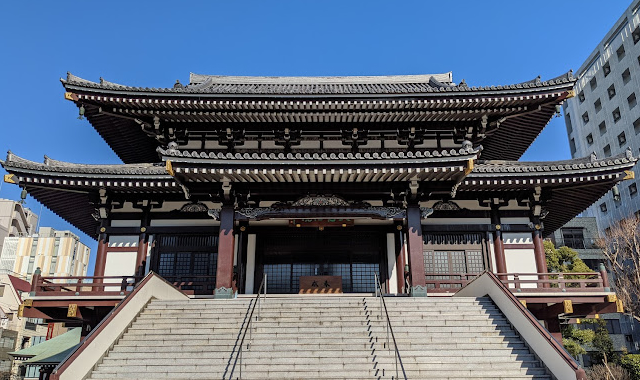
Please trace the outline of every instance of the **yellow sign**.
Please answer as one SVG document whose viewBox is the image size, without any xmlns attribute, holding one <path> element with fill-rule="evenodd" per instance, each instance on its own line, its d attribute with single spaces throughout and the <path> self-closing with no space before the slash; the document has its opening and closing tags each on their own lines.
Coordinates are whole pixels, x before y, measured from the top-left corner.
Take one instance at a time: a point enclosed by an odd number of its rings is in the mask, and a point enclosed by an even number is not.
<svg viewBox="0 0 640 380">
<path fill-rule="evenodd" d="M 172 167 L 171 161 L 167 160 L 166 163 L 165 167 L 168 174 L 172 175 L 170 176 L 175 176 L 175 173 Z"/>
<path fill-rule="evenodd" d="M 622 313 L 624 312 L 624 309 L 622 301 L 618 299 L 616 302 L 616 306 L 617 312 Z"/>
<path fill-rule="evenodd" d="M 573 90 L 569 90 L 568 92 L 567 90 L 567 95 L 566 99 L 572 98 L 575 97 L 575 91 Z"/>
<path fill-rule="evenodd" d="M 68 309 L 67 317 L 76 317 L 77 315 L 77 311 L 78 305 L 76 304 L 69 304 Z"/>
<path fill-rule="evenodd" d="M 33 306 L 33 300 L 31 299 L 25 299 L 23 303 L 24 305 L 29 307 Z"/>
<path fill-rule="evenodd" d="M 22 318 L 24 314 L 24 304 L 20 304 L 22 305 L 19 305 L 17 316 L 20 318 Z"/>
<path fill-rule="evenodd" d="M 625 178 L 624 176 L 623 180 L 635 179 L 635 175 L 634 171 L 630 170 L 625 170 L 624 172 L 625 174 Z"/>
<path fill-rule="evenodd" d="M 526 309 L 527 305 L 527 301 L 525 300 L 520 300 L 520 302 Z"/>
<path fill-rule="evenodd" d="M 64 97 L 66 100 L 70 100 L 73 101 L 78 100 L 78 96 L 75 94 L 71 92 L 65 92 Z"/>
<path fill-rule="evenodd" d="M 572 302 L 571 300 L 564 300 L 563 303 L 564 308 L 564 312 L 565 314 L 569 314 L 573 313 L 573 309 Z"/>
<path fill-rule="evenodd" d="M 469 174 L 473 171 L 474 167 L 474 163 L 473 159 L 469 159 L 467 162 L 467 166 L 464 172 L 466 176 L 467 175 Z"/>
<path fill-rule="evenodd" d="M 617 301 L 617 297 L 616 294 L 609 294 L 606 296 L 607 302 L 613 303 L 611 302 L 615 302 Z"/>
<path fill-rule="evenodd" d="M 5 174 L 4 177 L 4 182 L 9 183 L 15 184 L 16 183 L 14 179 L 14 174 Z"/>
</svg>

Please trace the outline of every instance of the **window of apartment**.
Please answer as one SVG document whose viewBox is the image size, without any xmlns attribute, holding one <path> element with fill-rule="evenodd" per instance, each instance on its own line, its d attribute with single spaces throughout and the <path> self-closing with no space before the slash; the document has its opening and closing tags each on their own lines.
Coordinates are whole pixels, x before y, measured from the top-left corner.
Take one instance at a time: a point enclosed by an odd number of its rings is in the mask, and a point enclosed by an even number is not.
<svg viewBox="0 0 640 380">
<path fill-rule="evenodd" d="M 622 74 L 622 78 L 623 82 L 625 85 L 630 81 L 631 77 L 629 68 L 627 68 Z"/>
<path fill-rule="evenodd" d="M 576 151 L 575 139 L 573 138 L 571 138 L 569 142 L 570 144 L 570 149 L 572 157 L 575 155 Z"/>
<path fill-rule="evenodd" d="M 597 114 L 602 108 L 601 100 L 598 98 L 594 104 L 594 107 Z"/>
<path fill-rule="evenodd" d="M 571 134 L 572 132 L 572 125 L 571 118 L 569 113 L 566 113 L 565 116 L 565 123 L 567 130 L 568 134 Z"/>
<path fill-rule="evenodd" d="M 626 137 L 625 132 L 623 132 L 619 134 L 618 137 L 619 146 L 622 147 L 626 142 Z"/>
<path fill-rule="evenodd" d="M 598 127 L 600 132 L 600 135 L 604 135 L 605 134 L 607 129 L 606 126 L 606 122 L 604 121 L 602 121 L 599 125 Z"/>
<path fill-rule="evenodd" d="M 52 257 L 51 262 L 50 268 L 49 272 L 51 276 L 52 275 L 56 272 L 57 264 L 57 257 Z"/>
<path fill-rule="evenodd" d="M 602 202 L 604 203 L 601 203 L 599 207 L 600 207 L 601 212 L 606 213 L 607 211 L 607 207 L 606 202 Z"/>
<path fill-rule="evenodd" d="M 608 61 L 603 65 L 603 69 L 604 77 L 606 77 L 610 74 L 611 70 L 611 68 L 609 63 Z"/>
<path fill-rule="evenodd" d="M 589 145 L 593 144 L 593 136 L 590 132 L 590 134 L 586 136 L 586 140 Z"/>
<path fill-rule="evenodd" d="M 581 91 L 578 95 L 579 102 L 581 103 L 585 101 L 585 98 L 584 91 Z"/>
<path fill-rule="evenodd" d="M 632 31 L 632 36 L 634 44 L 637 44 L 640 40 L 640 26 L 637 26 L 633 32 Z"/>
<path fill-rule="evenodd" d="M 618 122 L 621 118 L 621 113 L 619 107 L 617 107 L 612 113 L 612 115 L 614 122 Z"/>
<path fill-rule="evenodd" d="M 561 229 L 563 240 L 562 245 L 570 248 L 577 249 L 585 249 L 583 228 L 563 228 Z"/>
<path fill-rule="evenodd" d="M 633 122 L 634 129 L 636 134 L 640 133 L 640 117 Z"/>
<path fill-rule="evenodd" d="M 611 148 L 609 144 L 607 144 L 603 149 L 604 157 L 610 157 L 611 155 Z"/>
<path fill-rule="evenodd" d="M 597 87 L 597 80 L 595 76 L 590 80 L 590 86 L 591 90 L 595 90 Z"/>
<path fill-rule="evenodd" d="M 621 60 L 625 57 L 625 50 L 624 45 L 621 45 L 617 50 L 616 52 L 618 60 L 620 61 Z"/>
<path fill-rule="evenodd" d="M 585 124 L 589 122 L 589 119 L 588 112 L 585 112 L 582 116 L 583 121 Z"/>
<path fill-rule="evenodd" d="M 629 109 L 630 109 L 634 108 L 637 104 L 637 101 L 635 93 L 632 93 L 627 99 L 629 107 Z"/>
<path fill-rule="evenodd" d="M 607 90 L 609 97 L 609 99 L 612 99 L 616 94 L 615 86 L 612 84 Z"/>
<path fill-rule="evenodd" d="M 30 257 L 29 260 L 27 272 L 28 276 L 29 275 L 33 274 L 35 259 L 35 257 Z"/>
<path fill-rule="evenodd" d="M 633 197 L 638 194 L 636 193 L 638 192 L 636 183 L 632 183 L 632 184 L 628 186 L 629 192 L 630 197 Z"/>
</svg>

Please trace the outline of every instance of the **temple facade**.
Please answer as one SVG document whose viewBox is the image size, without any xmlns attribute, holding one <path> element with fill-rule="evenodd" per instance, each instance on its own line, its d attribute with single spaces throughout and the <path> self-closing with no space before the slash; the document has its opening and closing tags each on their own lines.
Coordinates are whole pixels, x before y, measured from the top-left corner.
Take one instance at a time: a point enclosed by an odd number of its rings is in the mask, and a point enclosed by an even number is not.
<svg viewBox="0 0 640 380">
<path fill-rule="evenodd" d="M 630 153 L 600 159 L 595 156 L 557 162 L 525 162 L 517 161 L 567 99 L 574 96 L 572 72 L 556 78 L 502 86 L 475 87 L 453 82 L 452 74 L 364 77 L 234 77 L 191 74 L 189 84 L 176 83 L 170 88 L 138 88 L 101 80 L 95 83 L 70 74 L 62 81 L 66 98 L 73 103 L 122 160 L 120 165 L 91 165 L 62 162 L 45 156 L 44 162 L 33 162 L 9 152 L 2 165 L 9 173 L 4 180 L 21 187 L 48 208 L 99 241 L 94 277 L 55 278 L 35 273 L 30 303 L 23 310 L 29 316 L 93 326 L 147 273 L 153 271 L 193 297 L 232 298 L 239 294 L 253 294 L 266 274 L 269 293 L 374 292 L 376 274 L 389 294 L 417 296 L 449 296 L 483 271 L 494 272 L 553 333 L 559 334 L 558 314 L 590 315 L 619 308 L 604 273 L 594 272 L 577 281 L 548 274 L 542 240 L 608 192 L 616 183 L 633 177 L 632 168 L 638 160 Z"/>
</svg>

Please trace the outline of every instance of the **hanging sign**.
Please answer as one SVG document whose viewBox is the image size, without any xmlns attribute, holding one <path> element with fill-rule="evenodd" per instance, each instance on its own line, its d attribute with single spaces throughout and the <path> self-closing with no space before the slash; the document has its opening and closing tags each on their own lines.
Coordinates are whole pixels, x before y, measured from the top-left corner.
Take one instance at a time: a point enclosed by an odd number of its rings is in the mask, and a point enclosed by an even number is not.
<svg viewBox="0 0 640 380">
<path fill-rule="evenodd" d="M 303 227 L 309 227 L 318 228 L 322 230 L 326 227 L 350 227 L 354 225 L 353 219 L 294 219 L 289 221 L 289 226 L 298 228 Z"/>
</svg>

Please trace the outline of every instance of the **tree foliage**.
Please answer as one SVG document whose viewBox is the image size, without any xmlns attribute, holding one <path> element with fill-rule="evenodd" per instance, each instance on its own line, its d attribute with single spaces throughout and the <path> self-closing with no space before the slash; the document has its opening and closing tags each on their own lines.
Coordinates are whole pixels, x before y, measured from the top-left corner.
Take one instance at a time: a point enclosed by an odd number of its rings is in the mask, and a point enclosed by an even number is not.
<svg viewBox="0 0 640 380">
<path fill-rule="evenodd" d="M 587 326 L 590 328 L 578 328 L 573 325 L 568 325 L 564 327 L 562 332 L 563 340 L 563 345 L 572 356 L 577 359 L 579 355 L 587 352 L 588 347 L 593 363 L 618 362 L 620 357 L 614 351 L 613 343 L 608 333 L 606 326 L 606 321 L 602 319 L 583 319 L 581 322 L 583 327 Z"/>
<path fill-rule="evenodd" d="M 607 259 L 610 267 L 612 285 L 614 286 L 618 297 L 622 302 L 626 312 L 636 318 L 640 313 L 640 219 L 632 217 L 621 220 L 609 228 L 605 237 L 599 240 L 598 245 Z"/>
<path fill-rule="evenodd" d="M 629 373 L 632 380 L 640 380 L 640 354 L 627 354 L 622 356 L 620 362 L 621 366 L 625 368 Z"/>
<path fill-rule="evenodd" d="M 550 241 L 544 241 L 544 247 L 548 270 L 551 272 L 559 272 L 563 273 L 572 272 L 583 273 L 592 271 L 579 257 L 576 251 L 566 246 L 555 248 L 554 244 Z"/>
<path fill-rule="evenodd" d="M 607 364 L 595 365 L 590 368 L 586 372 L 588 380 L 634 380 L 626 369 L 619 365 L 613 363 Z"/>
</svg>

